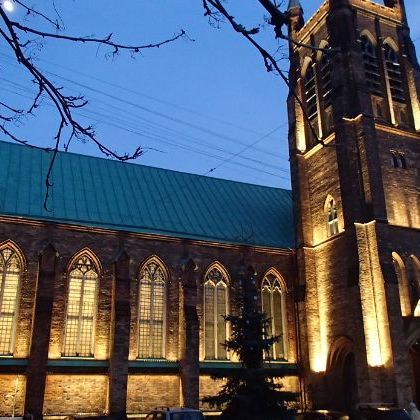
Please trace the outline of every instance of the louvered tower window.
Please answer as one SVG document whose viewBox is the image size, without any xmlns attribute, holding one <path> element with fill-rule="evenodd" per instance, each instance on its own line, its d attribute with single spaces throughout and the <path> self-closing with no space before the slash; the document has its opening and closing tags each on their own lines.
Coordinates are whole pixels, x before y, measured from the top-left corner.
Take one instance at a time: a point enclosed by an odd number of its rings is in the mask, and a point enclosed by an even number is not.
<svg viewBox="0 0 420 420">
<path fill-rule="evenodd" d="M 83 253 L 75 259 L 69 270 L 69 281 L 67 301 L 67 310 L 63 351 L 63 356 L 78 357 L 92 357 L 94 345 L 95 317 L 96 318 L 99 269 L 89 254 Z"/>
<path fill-rule="evenodd" d="M 405 102 L 405 95 L 404 91 L 401 71 L 401 67 L 398 53 L 388 44 L 385 44 L 384 48 L 384 52 L 386 67 L 387 74 L 390 86 L 391 92 L 392 100 L 398 102 Z"/>
<path fill-rule="evenodd" d="M 165 358 L 165 329 L 166 307 L 166 287 L 167 277 L 165 269 L 158 259 L 153 258 L 144 264 L 140 271 L 139 286 L 138 331 L 138 358 Z"/>
<path fill-rule="evenodd" d="M 317 117 L 317 96 L 315 74 L 314 69 L 311 62 L 307 68 L 304 78 L 304 84 L 306 103 L 307 116 L 311 121 Z"/>
<path fill-rule="evenodd" d="M 13 344 L 18 297 L 18 293 L 22 266 L 17 254 L 11 248 L 7 247 L 0 250 L 0 355 L 11 355 L 13 352 Z"/>
<path fill-rule="evenodd" d="M 205 358 L 210 360 L 221 359 L 227 359 L 227 352 L 223 345 L 227 337 L 227 326 L 224 318 L 227 314 L 227 283 L 226 278 L 222 271 L 217 266 L 209 270 L 205 278 L 204 287 L 204 307 L 205 329 Z"/>
<path fill-rule="evenodd" d="M 323 101 L 324 109 L 331 105 L 331 92 L 332 88 L 331 77 L 331 63 L 330 58 L 328 54 L 324 53 L 320 61 L 321 86 L 322 88 Z"/>
<path fill-rule="evenodd" d="M 380 69 L 379 65 L 376 51 L 375 47 L 367 36 L 363 35 L 361 38 L 361 45 L 363 60 L 365 74 L 366 80 L 369 90 L 371 93 L 379 96 L 383 96 L 383 92 L 381 80 Z"/>
<path fill-rule="evenodd" d="M 273 336 L 278 337 L 278 341 L 274 343 L 270 351 L 270 359 L 285 359 L 285 341 L 286 337 L 285 328 L 285 293 L 278 278 L 273 274 L 269 274 L 265 276 L 262 285 L 262 309 L 269 319 L 269 324 L 267 334 L 268 337 Z"/>
</svg>

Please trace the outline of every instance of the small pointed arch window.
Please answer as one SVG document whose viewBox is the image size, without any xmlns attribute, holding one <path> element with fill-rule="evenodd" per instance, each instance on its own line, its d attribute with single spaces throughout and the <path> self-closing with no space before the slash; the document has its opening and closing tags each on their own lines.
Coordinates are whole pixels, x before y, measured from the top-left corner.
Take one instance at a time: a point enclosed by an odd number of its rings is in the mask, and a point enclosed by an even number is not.
<svg viewBox="0 0 420 420">
<path fill-rule="evenodd" d="M 363 34 L 360 39 L 361 45 L 362 56 L 366 80 L 368 88 L 371 93 L 379 96 L 383 96 L 383 92 L 381 80 L 381 76 L 379 63 L 377 55 L 376 46 L 371 37 L 366 34 Z"/>
<path fill-rule="evenodd" d="M 305 92 L 306 108 L 307 115 L 309 120 L 312 120 L 316 118 L 318 113 L 317 106 L 317 93 L 315 73 L 312 61 L 308 61 L 306 65 L 303 73 L 304 91 Z"/>
<path fill-rule="evenodd" d="M 93 357 L 94 351 L 94 343 L 95 325 L 97 309 L 97 297 L 98 293 L 100 268 L 98 259 L 88 250 L 84 250 L 75 256 L 69 265 L 68 272 L 68 282 L 67 305 L 64 340 L 62 355 L 68 357 Z"/>
<path fill-rule="evenodd" d="M 387 77 L 389 81 L 391 93 L 392 100 L 401 103 L 405 102 L 405 96 L 403 84 L 401 66 L 400 62 L 400 58 L 396 48 L 391 46 L 389 42 L 384 43 L 384 52 L 386 71 Z"/>
<path fill-rule="evenodd" d="M 333 197 L 329 196 L 328 195 L 325 205 L 325 213 L 327 221 L 327 229 L 328 237 L 334 236 L 335 235 L 339 233 L 338 216 L 337 206 L 335 201 Z"/>
<path fill-rule="evenodd" d="M 205 276 L 204 283 L 204 312 L 205 358 L 209 360 L 227 359 L 227 353 L 223 344 L 227 338 L 227 326 L 224 318 L 228 312 L 228 302 L 227 275 L 225 270 L 219 264 L 214 264 L 208 270 Z"/>
<path fill-rule="evenodd" d="M 405 154 L 399 151 L 395 150 L 390 150 L 391 156 L 391 163 L 394 168 L 408 169 L 407 168 L 407 163 L 406 159 Z"/>
<path fill-rule="evenodd" d="M 17 248 L 10 243 L 5 243 L 0 248 L 0 355 L 13 355 L 13 349 L 15 328 L 18 305 L 18 295 L 21 276 L 23 268 L 23 259 L 17 250 Z"/>
<path fill-rule="evenodd" d="M 277 273 L 272 270 L 270 270 L 264 277 L 262 284 L 261 293 L 262 309 L 263 311 L 269 319 L 269 323 L 267 335 L 278 337 L 278 341 L 273 344 L 269 355 L 272 360 L 286 359 L 286 344 L 287 340 L 286 325 L 286 304 L 285 299 L 286 291 L 283 280 Z"/>
<path fill-rule="evenodd" d="M 138 358 L 165 358 L 166 320 L 166 289 L 168 278 L 168 273 L 161 260 L 156 257 L 150 257 L 142 266 L 139 273 L 138 319 Z"/>
</svg>

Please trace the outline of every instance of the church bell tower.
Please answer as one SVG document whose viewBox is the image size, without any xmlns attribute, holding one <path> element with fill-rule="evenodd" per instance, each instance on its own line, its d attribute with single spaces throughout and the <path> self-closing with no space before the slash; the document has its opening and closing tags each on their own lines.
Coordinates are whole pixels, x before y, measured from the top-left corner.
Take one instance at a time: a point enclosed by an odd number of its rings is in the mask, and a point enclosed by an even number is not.
<svg viewBox="0 0 420 420">
<path fill-rule="evenodd" d="M 291 0 L 289 5 L 290 79 L 291 87 L 288 100 L 290 161 L 296 227 L 299 294 L 300 347 L 303 364 L 303 388 L 307 406 L 342 410 L 354 415 L 357 404 L 385 403 L 405 408 L 411 400 L 420 403 L 420 107 L 420 71 L 409 29 L 403 0 L 386 0 L 382 3 L 365 0 L 326 0 L 309 20 L 304 23 L 302 6 L 298 0 Z"/>
</svg>

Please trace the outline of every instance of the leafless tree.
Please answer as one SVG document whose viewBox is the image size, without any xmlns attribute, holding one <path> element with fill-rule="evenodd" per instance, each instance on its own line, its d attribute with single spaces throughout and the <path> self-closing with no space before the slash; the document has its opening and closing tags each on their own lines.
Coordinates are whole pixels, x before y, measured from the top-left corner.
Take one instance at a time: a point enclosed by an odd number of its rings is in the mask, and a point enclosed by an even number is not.
<svg viewBox="0 0 420 420">
<path fill-rule="evenodd" d="M 58 41 L 66 43 L 102 46 L 107 49 L 106 54 L 114 57 L 121 52 L 127 52 L 133 56 L 144 50 L 158 48 L 187 36 L 185 31 L 181 29 L 173 35 L 159 42 L 139 44 L 128 44 L 115 42 L 112 33 L 102 37 L 71 35 L 66 33 L 63 20 L 53 0 L 50 1 L 56 16 L 52 16 L 38 7 L 32 6 L 25 0 L 9 0 L 9 4 L 16 5 L 25 11 L 26 19 L 14 20 L 6 13 L 4 1 L 0 1 L 0 40 L 12 51 L 17 63 L 23 67 L 27 76 L 36 87 L 36 93 L 29 107 L 25 109 L 12 106 L 4 101 L 0 101 L 0 132 L 15 142 L 31 147 L 40 148 L 29 139 L 19 137 L 15 132 L 16 125 L 26 116 L 34 116 L 39 107 L 42 99 L 46 98 L 53 104 L 58 116 L 57 130 L 53 136 L 54 141 L 51 147 L 41 148 L 53 152 L 46 178 L 47 193 L 45 197 L 44 206 L 47 210 L 48 194 L 52 185 L 51 180 L 51 173 L 58 150 L 63 147 L 66 151 L 73 139 L 87 140 L 93 142 L 104 155 L 123 161 L 134 159 L 138 158 L 143 152 L 143 147 L 138 147 L 133 152 L 120 154 L 104 144 L 97 136 L 93 126 L 82 124 L 75 115 L 74 111 L 86 106 L 88 102 L 82 95 L 75 96 L 65 93 L 65 89 L 54 82 L 38 65 L 33 56 L 34 49 L 39 50 L 46 40 Z M 46 24 L 51 30 L 43 30 Z"/>
</svg>

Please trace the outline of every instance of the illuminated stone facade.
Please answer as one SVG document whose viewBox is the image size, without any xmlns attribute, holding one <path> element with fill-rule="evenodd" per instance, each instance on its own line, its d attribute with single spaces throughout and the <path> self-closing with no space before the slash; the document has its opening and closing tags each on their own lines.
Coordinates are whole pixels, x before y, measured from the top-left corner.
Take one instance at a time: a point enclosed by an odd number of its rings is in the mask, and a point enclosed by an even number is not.
<svg viewBox="0 0 420 420">
<path fill-rule="evenodd" d="M 286 388 L 298 392 L 297 359 L 297 341 L 295 321 L 293 280 L 296 276 L 293 251 L 279 249 L 210 243 L 163 237 L 149 237 L 139 234 L 124 234 L 101 229 L 91 229 L 2 217 L 0 233 L 1 237 L 0 249 L 13 249 L 21 261 L 19 312 L 16 322 L 16 332 L 11 356 L 0 356 L 0 415 L 21 415 L 25 412 L 36 416 L 87 414 L 92 415 L 111 414 L 116 415 L 145 413 L 158 406 L 199 406 L 199 398 L 215 393 L 219 385 L 209 377 L 217 371 L 235 368 L 235 360 L 209 360 L 204 354 L 204 281 L 209 268 L 222 266 L 227 278 L 228 294 L 233 297 L 237 280 L 249 264 L 256 272 L 257 279 L 261 284 L 266 273 L 278 275 L 284 285 L 286 358 L 273 362 L 273 366 L 284 374 Z M 81 261 L 80 254 L 96 264 L 98 276 L 97 306 L 91 356 L 66 357 L 64 353 L 69 285 L 74 264 Z M 164 354 L 156 358 L 139 358 L 138 308 L 139 278 L 145 261 L 158 261 L 165 270 L 166 307 Z"/>
<path fill-rule="evenodd" d="M 0 416 L 27 416 L 108 415 L 115 417 L 145 413 L 157 406 L 200 406 L 201 397 L 215 393 L 222 383 L 211 380 L 211 374 L 237 368 L 237 364 L 219 345 L 229 332 L 217 317 L 231 311 L 237 282 L 251 266 L 263 294 L 261 303 L 273 315 L 272 329 L 283 335 L 271 364 L 283 377 L 284 388 L 296 392 L 303 408 L 330 408 L 352 412 L 358 403 L 387 403 L 402 406 L 420 398 L 420 159 L 419 68 L 410 38 L 402 0 L 386 0 L 384 6 L 365 0 L 326 0 L 306 25 L 296 0 L 289 11 L 291 46 L 291 83 L 304 108 L 291 93 L 288 100 L 290 128 L 289 137 L 296 243 L 271 245 L 247 242 L 244 228 L 227 240 L 171 234 L 113 225 L 116 209 L 107 225 L 61 216 L 55 220 L 42 210 L 39 216 L 29 217 L 25 213 L 2 211 L 0 221 Z M 157 174 L 153 177 L 167 183 L 168 213 L 160 196 L 142 196 L 161 217 L 162 231 L 175 210 L 187 214 L 186 223 L 197 213 L 196 224 L 209 223 L 203 213 L 214 211 L 213 225 L 233 216 L 210 205 L 179 207 L 175 200 L 186 201 L 188 184 L 178 190 L 174 186 L 185 174 Z M 134 165 L 117 166 L 83 157 L 58 154 L 59 168 L 77 166 L 65 191 L 92 169 L 130 180 L 135 178 Z M 94 195 L 91 177 L 64 209 L 70 213 L 72 205 L 87 206 L 89 194 Z M 280 203 L 267 200 L 272 223 L 278 223 Z M 209 180 L 194 178 L 198 189 L 187 193 L 197 198 Z M 42 208 L 42 190 L 27 206 Z M 290 195 L 286 192 L 286 213 L 292 214 Z M 261 218 L 251 221 L 252 228 L 268 222 Z M 241 201 L 256 191 L 252 185 L 241 197 Z M 22 145 L 13 159 L 25 159 Z M 233 219 L 220 230 L 223 235 L 234 223 Z M 55 196 L 60 198 L 59 182 L 54 182 Z M 115 188 L 110 197 L 125 198 Z M 247 214 L 257 201 L 252 195 Z M 303 48 L 299 43 L 311 44 L 318 49 Z M 280 224 L 291 225 L 283 215 Z M 234 194 L 245 187 L 236 184 Z M 0 153 L 10 153 L 2 144 Z"/>
<path fill-rule="evenodd" d="M 417 268 L 420 249 L 420 180 L 419 173 L 420 151 L 419 114 L 420 70 L 409 33 L 403 0 L 385 0 L 384 4 L 363 0 L 327 0 L 307 22 L 303 22 L 303 11 L 295 2 L 290 5 L 291 86 L 305 105 L 302 112 L 294 95 L 289 94 L 290 150 L 294 206 L 297 223 L 297 256 L 300 287 L 306 292 L 299 304 L 301 354 L 306 373 L 303 380 L 304 398 L 307 403 L 317 408 L 333 408 L 352 412 L 357 403 L 388 403 L 403 406 L 414 400 L 419 401 L 419 359 L 420 319 L 414 315 L 420 296 L 420 281 Z M 331 234 L 331 205 L 325 206 L 334 199 L 339 229 Z M 313 45 L 316 49 L 304 48 L 300 43 Z"/>
</svg>

